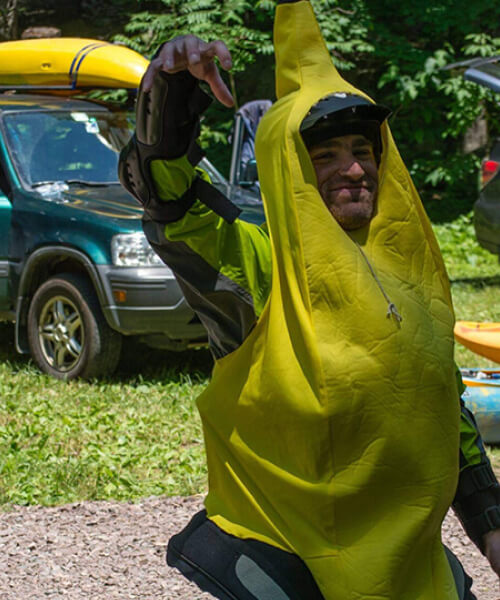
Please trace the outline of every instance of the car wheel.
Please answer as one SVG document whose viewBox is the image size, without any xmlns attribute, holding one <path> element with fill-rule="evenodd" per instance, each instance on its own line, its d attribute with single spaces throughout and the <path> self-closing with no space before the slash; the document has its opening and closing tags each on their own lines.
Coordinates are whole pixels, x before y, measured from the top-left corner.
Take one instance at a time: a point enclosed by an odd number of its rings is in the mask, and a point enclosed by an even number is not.
<svg viewBox="0 0 500 600">
<path fill-rule="evenodd" d="M 28 314 L 28 337 L 30 349 L 33 358 L 41 370 L 59 379 L 89 378 L 112 373 L 117 365 L 121 351 L 122 335 L 110 328 L 105 319 L 93 287 L 85 277 L 79 274 L 65 273 L 49 279 L 38 288 L 33 297 Z"/>
</svg>

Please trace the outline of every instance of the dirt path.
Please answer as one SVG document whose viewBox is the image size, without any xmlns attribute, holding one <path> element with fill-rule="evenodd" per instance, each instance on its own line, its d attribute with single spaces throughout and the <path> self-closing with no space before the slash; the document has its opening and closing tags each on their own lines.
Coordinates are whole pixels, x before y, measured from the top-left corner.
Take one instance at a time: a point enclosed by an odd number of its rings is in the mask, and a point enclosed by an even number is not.
<svg viewBox="0 0 500 600">
<path fill-rule="evenodd" d="M 201 497 L 186 498 L 155 498 L 146 500 L 139 504 L 127 504 L 103 502 L 89 502 L 53 508 L 32 507 L 20 508 L 10 513 L 0 513 L 0 600 L 66 599 L 77 600 L 127 600 L 131 599 L 152 600 L 205 600 L 213 597 L 202 593 L 165 564 L 164 556 L 167 539 L 182 527 L 201 506 Z M 486 561 L 468 540 L 454 516 L 450 515 L 444 524 L 444 539 L 462 561 L 468 571 L 475 579 L 475 592 L 479 600 L 499 600 L 498 584 Z"/>
</svg>

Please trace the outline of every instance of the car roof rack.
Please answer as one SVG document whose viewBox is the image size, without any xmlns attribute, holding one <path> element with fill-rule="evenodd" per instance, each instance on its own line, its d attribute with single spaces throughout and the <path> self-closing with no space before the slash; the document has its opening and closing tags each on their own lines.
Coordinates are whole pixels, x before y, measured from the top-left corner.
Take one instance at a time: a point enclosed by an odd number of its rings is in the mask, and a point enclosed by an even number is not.
<svg viewBox="0 0 500 600">
<path fill-rule="evenodd" d="M 500 61 L 500 55 L 494 55 L 496 56 L 484 57 L 477 57 L 456 62 L 442 67 L 442 70 L 450 70 L 455 68 L 464 67 L 472 68 L 486 64 L 495 62 Z"/>
<path fill-rule="evenodd" d="M 26 92 L 37 91 L 68 91 L 76 93 L 97 90 L 109 90 L 124 89 L 133 92 L 137 90 L 137 88 L 130 88 L 126 87 L 122 88 L 114 88 L 106 86 L 83 86 L 61 85 L 23 85 L 13 84 L 11 85 L 0 85 L 0 92 L 13 91 L 21 91 Z"/>
<path fill-rule="evenodd" d="M 77 89 L 71 86 L 61 85 L 47 86 L 25 85 L 19 85 L 15 84 L 13 85 L 0 85 L 0 91 L 53 91 L 57 90 L 62 91 L 78 91 Z"/>
</svg>

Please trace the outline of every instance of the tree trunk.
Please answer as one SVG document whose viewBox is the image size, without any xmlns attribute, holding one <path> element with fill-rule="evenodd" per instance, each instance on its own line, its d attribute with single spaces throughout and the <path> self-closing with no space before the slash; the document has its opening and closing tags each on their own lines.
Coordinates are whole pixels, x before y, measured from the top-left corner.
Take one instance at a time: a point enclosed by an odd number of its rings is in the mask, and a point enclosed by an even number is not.
<svg viewBox="0 0 500 600">
<path fill-rule="evenodd" d="M 18 6 L 19 0 L 0 0 L 0 37 L 6 40 L 18 39 Z"/>
</svg>

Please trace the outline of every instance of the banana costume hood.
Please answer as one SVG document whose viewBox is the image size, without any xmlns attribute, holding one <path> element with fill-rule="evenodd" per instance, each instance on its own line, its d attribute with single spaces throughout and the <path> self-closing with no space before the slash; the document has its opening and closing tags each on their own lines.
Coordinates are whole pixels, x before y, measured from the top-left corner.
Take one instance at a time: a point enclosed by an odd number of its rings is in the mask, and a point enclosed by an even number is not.
<svg viewBox="0 0 500 600">
<path fill-rule="evenodd" d="M 441 524 L 454 496 L 458 477 L 459 405 L 453 363 L 453 317 L 447 276 L 429 223 L 385 122 L 382 127 L 383 152 L 379 170 L 378 210 L 370 225 L 350 236 L 336 223 L 320 197 L 313 167 L 298 128 L 315 102 L 330 94 L 340 92 L 363 94 L 341 78 L 332 63 L 309 2 L 302 0 L 277 7 L 275 35 L 277 101 L 264 118 L 257 133 L 256 152 L 271 241 L 273 265 L 272 291 L 260 319 L 241 347 L 216 363 L 212 381 L 198 402 L 203 422 L 209 469 L 209 493 L 206 499 L 207 516 L 228 533 L 241 537 L 258 539 L 299 555 L 308 565 L 326 600 L 443 600 L 458 597 L 441 541 Z M 401 323 L 388 312 L 388 297 L 403 318 Z"/>
</svg>

